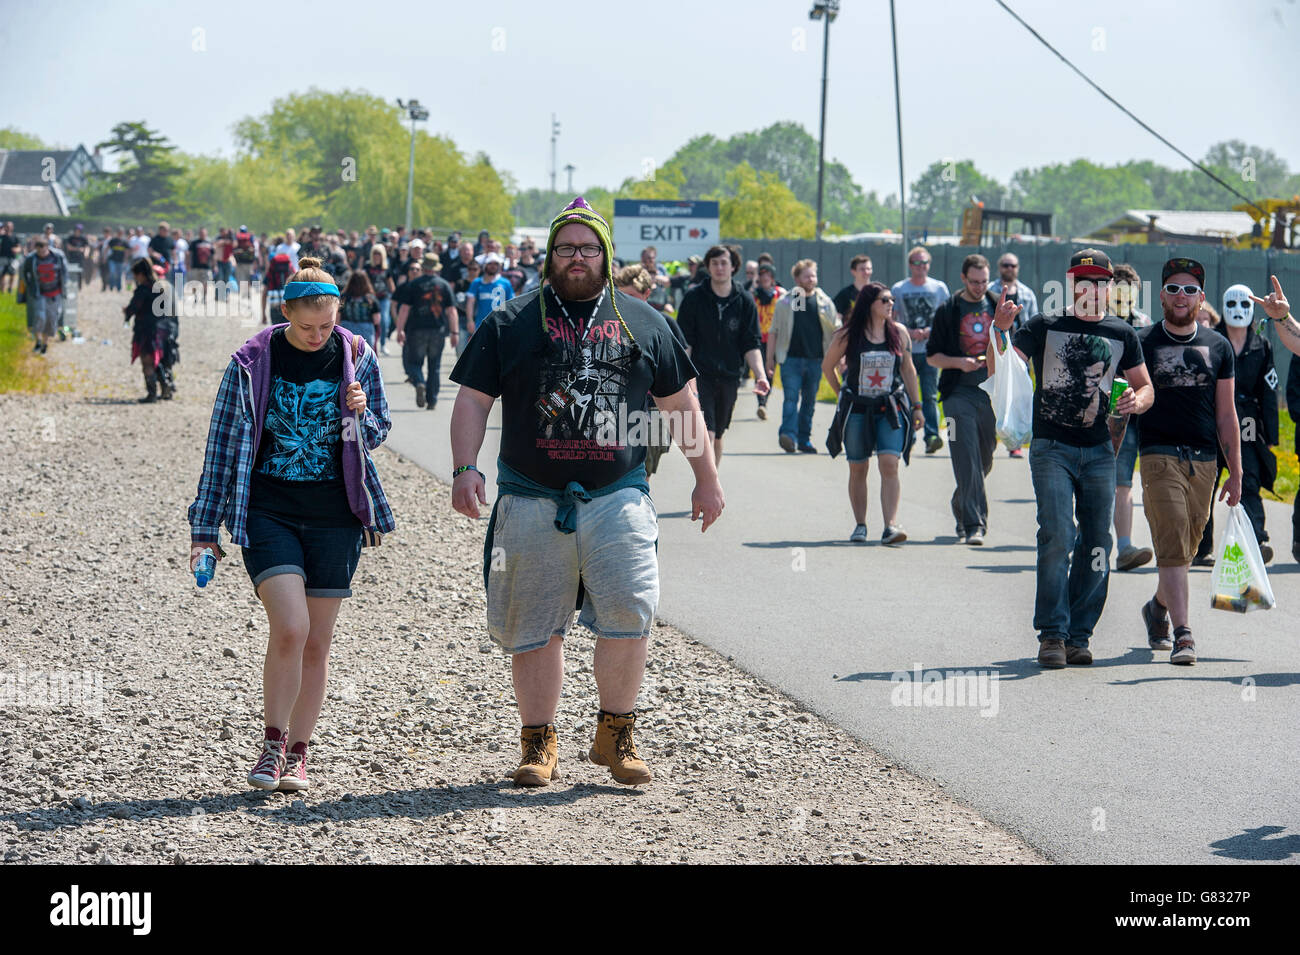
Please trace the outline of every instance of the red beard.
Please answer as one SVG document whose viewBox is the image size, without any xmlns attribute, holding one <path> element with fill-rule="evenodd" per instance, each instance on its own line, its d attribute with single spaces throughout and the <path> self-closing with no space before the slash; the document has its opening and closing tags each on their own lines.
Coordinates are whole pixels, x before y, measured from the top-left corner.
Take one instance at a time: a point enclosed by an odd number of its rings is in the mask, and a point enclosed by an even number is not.
<svg viewBox="0 0 1300 955">
<path fill-rule="evenodd" d="M 549 280 L 557 295 L 562 299 L 572 301 L 585 301 L 597 297 L 605 283 L 605 277 L 599 272 L 589 266 L 586 275 L 569 275 L 569 269 L 573 267 L 571 262 L 558 269 L 552 269 Z"/>
</svg>

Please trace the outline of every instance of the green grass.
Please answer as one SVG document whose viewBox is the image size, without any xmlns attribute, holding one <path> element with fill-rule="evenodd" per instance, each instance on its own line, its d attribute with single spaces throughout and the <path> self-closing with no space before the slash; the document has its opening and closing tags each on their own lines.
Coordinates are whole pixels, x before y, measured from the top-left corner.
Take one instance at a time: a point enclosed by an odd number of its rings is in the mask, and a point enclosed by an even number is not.
<svg viewBox="0 0 1300 955">
<path fill-rule="evenodd" d="M 25 306 L 17 305 L 13 293 L 0 294 L 0 392 L 41 392 L 49 390 L 46 362 L 32 355 L 30 338 L 27 331 Z"/>
<path fill-rule="evenodd" d="M 1279 444 L 1274 450 L 1277 458 L 1278 472 L 1272 497 L 1290 503 L 1294 502 L 1300 480 L 1300 463 L 1297 459 L 1295 439 L 1296 424 L 1285 409 L 1279 412 Z M 1268 496 L 1267 490 L 1261 493 Z"/>
</svg>

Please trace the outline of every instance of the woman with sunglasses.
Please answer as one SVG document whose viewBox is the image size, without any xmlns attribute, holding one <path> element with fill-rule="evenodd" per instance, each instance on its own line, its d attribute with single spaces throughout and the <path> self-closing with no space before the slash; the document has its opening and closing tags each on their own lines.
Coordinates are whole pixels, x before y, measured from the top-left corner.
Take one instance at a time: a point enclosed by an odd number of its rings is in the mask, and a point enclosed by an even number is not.
<svg viewBox="0 0 1300 955">
<path fill-rule="evenodd" d="M 899 460 L 909 458 L 912 431 L 922 429 L 924 422 L 918 379 L 913 363 L 906 326 L 893 320 L 894 296 L 882 283 L 870 282 L 862 288 L 847 322 L 836 331 L 822 363 L 823 374 L 850 410 L 835 420 L 843 420 L 842 440 L 849 463 L 849 497 L 856 524 L 849 541 L 866 544 L 867 479 L 871 453 L 875 451 L 881 476 L 882 545 L 900 545 L 908 536 L 896 523 L 900 495 Z M 847 358 L 846 379 L 840 382 L 838 368 L 841 358 Z"/>
</svg>

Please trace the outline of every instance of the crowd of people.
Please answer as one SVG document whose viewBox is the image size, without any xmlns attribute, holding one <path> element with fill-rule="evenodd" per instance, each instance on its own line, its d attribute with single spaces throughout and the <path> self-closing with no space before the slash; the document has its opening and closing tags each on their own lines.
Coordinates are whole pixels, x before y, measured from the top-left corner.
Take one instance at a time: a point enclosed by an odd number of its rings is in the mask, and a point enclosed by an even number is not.
<svg viewBox="0 0 1300 955">
<path fill-rule="evenodd" d="M 740 248 L 718 244 L 669 272 L 649 246 L 633 262 L 617 259 L 607 223 L 580 198 L 555 217 L 542 251 L 532 243 L 391 230 L 253 236 L 248 229 L 119 231 L 95 242 L 46 230 L 25 245 L 0 228 L 0 268 L 24 288 L 36 351 L 44 353 L 61 324 L 60 299 L 96 265 L 105 290 L 136 282 L 123 316 L 134 324 L 131 360 L 141 359 L 149 402 L 173 395 L 178 322 L 158 299 L 181 285 L 206 299 L 209 288 L 262 284 L 261 329 L 233 356 L 217 394 L 199 491 L 190 513 L 193 562 L 207 550 L 222 558 L 219 526 L 224 522 L 269 618 L 264 741 L 249 781 L 260 788 L 305 789 L 307 746 L 323 700 L 329 640 L 362 550 L 395 526 L 371 455 L 391 427 L 377 356 L 396 338 L 418 407 L 436 407 L 444 344 L 458 355 L 450 377 L 460 386 L 452 415 L 453 507 L 476 518 L 488 498 L 477 460 L 494 402 L 503 402 L 498 492 L 483 549 L 489 635 L 510 655 L 521 725 L 518 785 L 546 785 L 555 775 L 563 639 L 575 617 L 597 635 L 594 668 L 601 704 L 589 757 L 626 785 L 651 781 L 632 736 L 649 635 L 658 600 L 657 522 L 648 482 L 673 442 L 681 447 L 697 479 L 690 512 L 706 531 L 726 505 L 717 469 L 743 381 L 752 376 L 757 418 L 766 421 L 773 382 L 784 390 L 774 445 L 786 454 L 815 454 L 812 411 L 823 380 L 838 397 L 825 450 L 847 457 L 851 542 L 867 542 L 867 478 L 873 453 L 880 476 L 881 544 L 897 547 L 909 538 L 899 521 L 902 474 L 918 436 L 928 456 L 950 447 L 954 543 L 983 546 L 991 522 L 985 481 L 994 464 L 998 424 L 986 384 L 1013 351 L 1033 372 L 1032 438 L 1006 452 L 1028 463 L 1037 506 L 1035 629 L 1042 668 L 1091 664 L 1090 637 L 1106 603 L 1110 570 L 1127 571 L 1156 559 L 1157 589 L 1140 609 L 1150 647 L 1179 665 L 1197 662 L 1188 609 L 1188 568 L 1213 561 L 1212 498 L 1245 505 L 1265 562 L 1273 560 L 1260 494 L 1276 477 L 1278 374 L 1257 317 L 1272 322 L 1282 345 L 1300 356 L 1300 331 L 1277 278 L 1263 298 L 1239 283 L 1224 291 L 1222 315 L 1206 301 L 1204 267 L 1178 256 L 1161 269 L 1158 320 L 1139 311 L 1141 276 L 1095 249 L 1076 250 L 1062 279 L 1068 307 L 1043 313 L 1010 251 L 997 257 L 997 280 L 983 254 L 966 256 L 956 292 L 930 274 L 931 252 L 919 245 L 907 255 L 908 276 L 890 285 L 876 280 L 869 255 L 852 258 L 849 283 L 832 296 L 820 287 L 817 261 L 798 260 L 783 288 L 770 254 L 746 261 Z M 655 408 L 671 427 L 610 443 L 601 432 L 611 421 Z M 1139 474 L 1152 547 L 1134 545 L 1132 483 Z M 1300 407 L 1300 362 L 1293 362 L 1286 390 L 1291 407 Z M 1300 513 L 1296 512 L 1291 555 L 1300 562 Z"/>
</svg>

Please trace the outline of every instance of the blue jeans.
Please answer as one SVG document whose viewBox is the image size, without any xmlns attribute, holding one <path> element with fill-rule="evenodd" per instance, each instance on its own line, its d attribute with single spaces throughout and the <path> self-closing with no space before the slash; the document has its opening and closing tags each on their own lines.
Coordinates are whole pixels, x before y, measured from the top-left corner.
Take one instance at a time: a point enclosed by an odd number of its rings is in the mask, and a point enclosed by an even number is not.
<svg viewBox="0 0 1300 955">
<path fill-rule="evenodd" d="M 1107 597 L 1112 538 L 1110 532 L 1115 494 L 1115 455 L 1109 440 L 1093 447 L 1076 447 L 1054 440 L 1034 438 L 1030 446 L 1030 468 L 1037 504 L 1037 585 L 1034 620 L 1040 639 L 1061 638 L 1068 646 L 1087 647 Z"/>
<path fill-rule="evenodd" d="M 380 340 L 380 348 L 386 343 L 391 332 L 390 322 L 391 296 L 378 299 L 380 314 L 380 324 L 379 328 Z"/>
<path fill-rule="evenodd" d="M 125 261 L 119 262 L 110 259 L 108 263 L 109 275 L 109 287 L 118 291 L 122 291 L 122 281 L 124 269 L 126 264 Z"/>
<path fill-rule="evenodd" d="M 924 420 L 924 437 L 928 439 L 939 435 L 939 421 L 937 397 L 939 370 L 928 364 L 924 351 L 918 352 L 913 351 L 912 359 L 919 378 Z"/>
<path fill-rule="evenodd" d="M 788 357 L 781 365 L 783 396 L 782 422 L 778 434 L 787 434 L 795 438 L 798 445 L 802 447 L 811 443 L 811 430 L 816 398 L 822 376 L 821 359 L 817 358 Z"/>
</svg>

